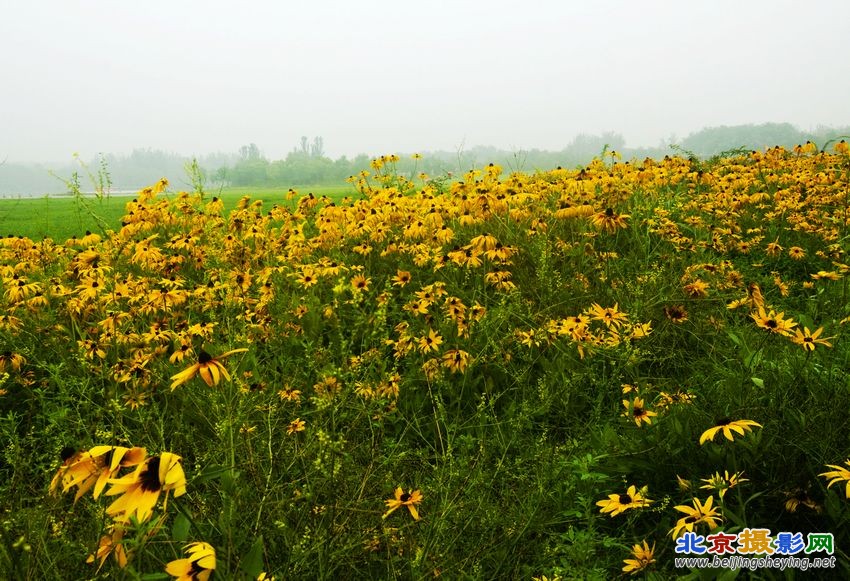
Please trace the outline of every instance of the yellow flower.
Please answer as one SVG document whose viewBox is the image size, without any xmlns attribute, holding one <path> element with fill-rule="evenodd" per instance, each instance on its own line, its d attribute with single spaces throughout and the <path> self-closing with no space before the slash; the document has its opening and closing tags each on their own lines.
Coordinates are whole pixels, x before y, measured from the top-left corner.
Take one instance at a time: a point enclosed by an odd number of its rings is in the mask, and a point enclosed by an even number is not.
<svg viewBox="0 0 850 581">
<path fill-rule="evenodd" d="M 78 486 L 75 501 L 93 488 L 93 498 L 98 498 L 107 484 L 117 473 L 122 467 L 137 466 L 146 460 L 146 449 L 137 447 L 105 446 L 96 446 L 85 452 L 80 453 L 76 458 L 61 470 L 61 481 L 64 493 L 74 486 Z M 59 483 L 58 472 L 50 487 L 55 490 Z"/>
<path fill-rule="evenodd" d="M 752 308 L 763 309 L 764 305 L 764 298 L 760 286 L 756 283 L 750 283 L 747 288 L 747 296 L 748 294 L 747 302 Z"/>
<path fill-rule="evenodd" d="M 420 351 L 423 353 L 427 353 L 438 350 L 443 341 L 442 337 L 432 329 L 429 329 L 428 335 L 421 337 L 418 342 Z"/>
<path fill-rule="evenodd" d="M 586 314 L 590 315 L 591 319 L 601 321 L 609 328 L 619 329 L 622 324 L 628 322 L 628 314 L 619 311 L 617 302 L 613 307 L 602 307 L 597 303 L 592 303 L 591 307 L 586 310 Z"/>
<path fill-rule="evenodd" d="M 305 288 L 308 288 L 314 285 L 318 282 L 318 278 L 316 272 L 310 267 L 304 267 L 301 274 L 297 276 L 297 280 L 298 284 Z"/>
<path fill-rule="evenodd" d="M 766 254 L 771 257 L 776 257 L 782 252 L 783 248 L 782 246 L 778 244 L 778 238 L 777 241 L 772 242 L 767 244 L 766 249 Z"/>
<path fill-rule="evenodd" d="M 810 275 L 812 279 L 819 280 L 827 280 L 836 281 L 841 279 L 841 275 L 836 272 L 832 271 L 824 271 L 822 270 Z"/>
<path fill-rule="evenodd" d="M 724 470 L 724 474 L 722 477 L 718 471 L 708 479 L 700 479 L 706 484 L 700 487 L 702 489 L 713 490 L 717 491 L 722 500 L 727 491 L 732 488 L 743 482 L 747 482 L 749 480 L 741 477 L 744 472 L 741 471 L 734 473 L 730 476 L 727 470 Z"/>
<path fill-rule="evenodd" d="M 306 421 L 299 419 L 301 418 L 297 418 L 288 424 L 287 429 L 287 434 L 291 435 L 300 432 L 304 431 L 306 428 Z"/>
<path fill-rule="evenodd" d="M 805 256 L 805 250 L 798 246 L 794 246 L 789 249 L 789 256 L 794 260 L 802 260 Z"/>
<path fill-rule="evenodd" d="M 633 339 L 638 339 L 645 338 L 652 332 L 651 321 L 646 323 L 640 323 L 632 325 L 629 329 L 631 334 L 629 336 Z"/>
<path fill-rule="evenodd" d="M 827 465 L 827 467 L 834 468 L 835 470 L 822 473 L 818 475 L 829 479 L 828 486 L 829 489 L 833 484 L 844 481 L 846 482 L 845 491 L 845 496 L 850 500 L 850 470 L 840 465 Z M 845 464 L 850 468 L 850 459 L 845 460 Z"/>
<path fill-rule="evenodd" d="M 116 560 L 120 569 L 126 567 L 128 560 L 128 555 L 123 545 L 124 528 L 121 524 L 115 523 L 107 528 L 109 534 L 101 536 L 96 553 L 88 555 L 86 563 L 94 563 L 95 560 L 99 560 L 98 572 L 110 554 L 114 554 Z"/>
<path fill-rule="evenodd" d="M 567 219 L 592 216 L 595 212 L 592 206 L 588 205 L 571 206 L 567 204 L 558 209 L 554 214 L 555 218 L 560 219 Z"/>
<path fill-rule="evenodd" d="M 368 278 L 361 274 L 353 276 L 350 282 L 352 288 L 356 291 L 363 291 L 368 290 L 369 285 L 371 281 L 371 278 Z"/>
<path fill-rule="evenodd" d="M 214 548 L 206 542 L 195 542 L 187 545 L 184 549 L 188 557 L 169 562 L 166 566 L 165 571 L 174 577 L 179 581 L 206 581 L 209 579 L 216 567 L 216 557 Z"/>
<path fill-rule="evenodd" d="M 643 398 L 636 397 L 631 401 L 624 399 L 622 402 L 625 409 L 622 415 L 626 417 L 631 417 L 635 422 L 638 427 L 640 427 L 642 422 L 651 425 L 651 417 L 657 416 L 656 412 L 646 409 Z"/>
<path fill-rule="evenodd" d="M 597 501 L 596 505 L 600 507 L 600 512 L 604 514 L 609 513 L 613 517 L 624 512 L 629 509 L 642 508 L 648 505 L 653 501 L 643 496 L 645 493 L 645 488 L 638 491 L 634 485 L 630 485 L 626 493 L 618 494 L 610 494 L 608 499 Z"/>
<path fill-rule="evenodd" d="M 642 571 L 655 562 L 654 556 L 655 544 L 650 548 L 646 540 L 641 544 L 635 544 L 632 549 L 632 554 L 633 558 L 624 560 L 625 565 L 622 570 L 633 575 Z"/>
<path fill-rule="evenodd" d="M 301 391 L 294 389 L 287 385 L 285 388 L 278 391 L 278 395 L 281 399 L 298 403 L 301 397 Z"/>
<path fill-rule="evenodd" d="M 691 404 L 696 397 L 695 395 L 681 390 L 669 393 L 664 391 L 659 392 L 659 398 L 655 405 L 662 409 L 668 409 L 674 405 L 684 405 Z"/>
<path fill-rule="evenodd" d="M 219 384 L 222 375 L 229 381 L 231 378 L 227 370 L 219 361 L 234 354 L 249 351 L 245 348 L 240 348 L 229 351 L 221 355 L 214 357 L 205 351 L 201 349 L 197 362 L 188 368 L 171 377 L 172 381 L 171 388 L 173 390 L 177 387 L 189 381 L 199 374 L 206 384 L 211 387 Z"/>
<path fill-rule="evenodd" d="M 669 307 L 665 307 L 663 310 L 665 315 L 671 322 L 676 323 L 682 323 L 688 320 L 688 313 L 684 306 L 680 305 L 674 305 Z"/>
<path fill-rule="evenodd" d="M 392 281 L 394 286 L 398 286 L 402 287 L 406 285 L 410 282 L 411 278 L 411 273 L 408 271 L 397 270 L 397 274 L 393 277 Z"/>
<path fill-rule="evenodd" d="M 713 496 L 709 496 L 705 503 L 701 503 L 699 499 L 693 499 L 693 506 L 684 505 L 674 506 L 675 510 L 685 513 L 687 516 L 680 519 L 674 528 L 670 531 L 671 535 L 674 539 L 679 537 L 684 532 L 688 532 L 693 531 L 695 526 L 700 523 L 705 523 L 712 530 L 718 526 L 722 518 L 717 511 L 717 508 L 712 506 L 713 502 Z"/>
<path fill-rule="evenodd" d="M 442 365 L 447 368 L 453 373 L 464 373 L 468 365 L 470 354 L 463 350 L 453 349 L 444 353 L 442 357 Z"/>
<path fill-rule="evenodd" d="M 823 345 L 827 347 L 832 347 L 832 344 L 828 340 L 834 337 L 820 338 L 823 328 L 819 328 L 813 333 L 805 326 L 803 333 L 799 329 L 795 329 L 795 336 L 791 338 L 792 342 L 799 345 L 806 351 L 814 351 L 817 344 Z"/>
<path fill-rule="evenodd" d="M 610 207 L 591 216 L 591 222 L 597 229 L 608 232 L 614 232 L 619 229 L 628 227 L 626 221 L 631 216 L 624 214 L 618 214 Z"/>
<path fill-rule="evenodd" d="M 709 287 L 708 283 L 698 279 L 693 282 L 683 286 L 683 290 L 685 294 L 692 298 L 705 298 L 708 294 L 707 290 Z"/>
<path fill-rule="evenodd" d="M 186 490 L 185 476 L 181 463 L 181 457 L 165 451 L 161 456 L 151 456 L 132 473 L 122 478 L 110 481 L 112 486 L 106 494 L 110 496 L 121 495 L 106 509 L 106 513 L 111 516 L 118 522 L 128 522 L 134 515 L 139 522 L 148 521 L 161 492 L 165 491 L 167 500 L 168 491 L 173 491 L 175 498 L 183 495 Z"/>
<path fill-rule="evenodd" d="M 818 513 L 822 512 L 822 506 L 810 497 L 807 488 L 799 488 L 799 487 L 785 493 L 786 499 L 784 505 L 785 510 L 790 513 L 795 513 L 800 506 L 804 506 Z"/>
<path fill-rule="evenodd" d="M 777 313 L 772 309 L 767 313 L 763 307 L 759 307 L 758 312 L 751 315 L 757 326 L 770 332 L 784 336 L 790 336 L 792 328 L 798 324 L 792 320 L 784 318 L 784 312 Z"/>
<path fill-rule="evenodd" d="M 0 354 L 0 374 L 5 373 L 8 365 L 10 370 L 13 370 L 19 372 L 22 365 L 26 364 L 26 360 L 22 355 L 8 351 Z"/>
<path fill-rule="evenodd" d="M 699 440 L 700 446 L 708 441 L 713 441 L 714 437 L 722 430 L 723 435 L 730 441 L 734 441 L 733 432 L 743 435 L 747 432 L 751 431 L 751 426 L 762 427 L 761 424 L 751 420 L 733 420 L 725 418 L 718 421 L 717 425 L 703 432 Z"/>
<path fill-rule="evenodd" d="M 177 363 L 182 363 L 186 357 L 187 353 L 191 352 L 192 348 L 192 344 L 190 340 L 186 338 L 181 339 L 181 343 L 179 348 L 174 350 L 174 352 L 170 355 L 169 360 L 172 364 Z"/>
<path fill-rule="evenodd" d="M 396 487 L 394 494 L 394 498 L 386 500 L 385 503 L 388 508 L 387 512 L 383 514 L 382 518 L 386 518 L 396 510 L 402 506 L 406 506 L 414 520 L 419 520 L 420 518 L 416 505 L 421 503 L 423 497 L 420 490 L 416 490 L 406 494 L 401 487 Z"/>
</svg>

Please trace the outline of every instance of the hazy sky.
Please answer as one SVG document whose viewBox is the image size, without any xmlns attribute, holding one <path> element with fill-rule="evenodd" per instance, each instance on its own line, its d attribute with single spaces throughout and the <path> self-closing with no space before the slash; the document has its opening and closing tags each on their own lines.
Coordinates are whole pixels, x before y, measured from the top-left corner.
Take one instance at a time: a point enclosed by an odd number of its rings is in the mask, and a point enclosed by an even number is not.
<svg viewBox="0 0 850 581">
<path fill-rule="evenodd" d="M 283 157 L 304 136 L 322 135 L 329 155 L 373 154 L 492 145 L 508 149 L 533 148 L 562 149 L 578 133 L 620 132 L 630 146 L 655 145 L 675 134 L 680 138 L 704 126 L 788 121 L 802 128 L 850 123 L 850 0 L 599 1 L 327 1 L 223 2 L 90 0 L 25 1 L 5 0 L 0 21 L 0 161 L 67 161 L 75 151 L 87 158 L 101 151 L 121 153 L 144 146 L 191 155 L 234 150 L 252 141 L 270 158 Z"/>
</svg>

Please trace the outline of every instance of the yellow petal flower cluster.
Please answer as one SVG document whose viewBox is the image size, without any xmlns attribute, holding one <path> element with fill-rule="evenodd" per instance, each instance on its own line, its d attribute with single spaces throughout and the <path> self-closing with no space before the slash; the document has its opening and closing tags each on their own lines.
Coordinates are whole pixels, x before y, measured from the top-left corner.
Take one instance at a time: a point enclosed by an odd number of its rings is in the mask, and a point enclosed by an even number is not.
<svg viewBox="0 0 850 581">
<path fill-rule="evenodd" d="M 106 509 L 106 514 L 113 519 L 106 534 L 101 537 L 96 552 L 89 556 L 88 562 L 98 561 L 101 567 L 109 555 L 113 554 L 119 567 L 125 567 L 132 554 L 122 545 L 128 527 L 150 521 L 157 503 L 164 492 L 163 510 L 167 509 L 167 497 L 171 492 L 176 498 L 186 493 L 186 481 L 181 457 L 169 452 L 151 456 L 144 448 L 100 445 L 84 451 L 62 450 L 63 463 L 52 479 L 50 489 L 52 493 L 67 492 L 76 487 L 75 501 L 90 490 L 96 500 L 109 484 L 104 496 L 117 496 Z M 127 468 L 134 468 L 122 476 L 118 473 Z M 147 533 L 152 534 L 157 530 L 159 525 L 155 525 Z"/>
</svg>

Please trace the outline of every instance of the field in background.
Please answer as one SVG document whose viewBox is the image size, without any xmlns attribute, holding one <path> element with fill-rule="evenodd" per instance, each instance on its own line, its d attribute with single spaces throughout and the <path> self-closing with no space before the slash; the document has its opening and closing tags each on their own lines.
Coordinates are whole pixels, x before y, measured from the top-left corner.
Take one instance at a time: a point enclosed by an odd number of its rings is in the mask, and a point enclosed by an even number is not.
<svg viewBox="0 0 850 581">
<path fill-rule="evenodd" d="M 48 236 L 56 241 L 63 241 L 74 236 L 81 237 L 88 231 L 102 233 L 103 229 L 118 231 L 121 227 L 121 218 L 125 212 L 127 204 L 134 196 L 121 194 L 97 198 L 93 196 L 78 198 L 67 195 L 11 198 L 0 199 L 0 236 L 23 236 L 38 240 Z M 243 196 L 251 196 L 252 200 L 262 200 L 269 208 L 275 204 L 291 204 L 292 200 L 287 200 L 289 192 L 288 188 L 240 187 L 230 187 L 206 193 L 208 198 L 220 196 L 227 211 L 232 210 Z M 299 196 L 313 193 L 317 198 L 324 195 L 336 201 L 357 193 L 351 184 L 341 184 L 334 186 L 322 185 L 295 188 Z M 167 198 L 172 194 L 162 194 Z"/>
</svg>

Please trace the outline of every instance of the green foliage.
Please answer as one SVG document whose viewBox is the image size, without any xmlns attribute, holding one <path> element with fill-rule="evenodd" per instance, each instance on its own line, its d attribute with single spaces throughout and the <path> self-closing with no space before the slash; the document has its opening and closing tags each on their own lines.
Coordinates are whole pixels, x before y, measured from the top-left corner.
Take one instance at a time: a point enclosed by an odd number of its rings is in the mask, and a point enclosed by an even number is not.
<svg viewBox="0 0 850 581">
<path fill-rule="evenodd" d="M 216 577 L 253 580 L 262 570 L 286 579 L 394 578 L 503 579 L 555 578 L 608 579 L 619 575 L 632 547 L 645 539 L 656 548 L 653 578 L 674 577 L 672 531 L 682 514 L 674 509 L 713 495 L 727 533 L 750 527 L 834 534 L 844 568 L 850 513 L 842 482 L 828 490 L 821 472 L 847 458 L 850 353 L 841 321 L 849 314 L 845 281 L 810 275 L 839 267 L 846 246 L 836 192 L 847 188 L 842 158 L 803 158 L 776 153 L 774 191 L 800 191 L 798 164 L 808 163 L 830 178 L 806 186 L 806 198 L 778 213 L 761 195 L 765 184 L 739 177 L 733 201 L 709 182 L 761 163 L 746 155 L 702 161 L 677 158 L 638 167 L 616 162 L 612 152 L 581 172 L 566 170 L 503 177 L 495 165 L 454 179 L 413 182 L 392 158 L 374 161 L 375 171 L 357 182 L 354 200 L 310 194 L 288 202 L 281 191 L 259 203 L 236 192 L 212 199 L 198 164 L 190 166 L 193 193 L 143 192 L 100 243 L 49 247 L 4 240 L 3 297 L 10 313 L 27 324 L 0 318 L 0 352 L 3 364 L 0 404 L 0 528 L 0 572 L 4 578 L 84 578 L 165 579 L 164 564 L 183 557 L 184 544 L 204 540 L 216 549 Z M 86 450 L 98 444 L 145 447 L 150 454 L 178 453 L 187 478 L 187 493 L 159 503 L 151 521 L 128 523 L 123 543 L 133 556 L 124 570 L 110 556 L 100 570 L 85 562 L 112 523 L 105 510 L 115 497 L 48 493 L 64 447 Z M 824 328 L 832 344 L 809 351 L 759 322 L 755 288 L 765 304 L 809 329 Z M 652 502 L 613 516 L 599 511 L 606 498 L 620 499 L 632 485 Z M 759 422 L 751 431 L 700 443 L 705 430 L 745 419 Z M 14 299 L 20 276 L 43 285 L 47 307 Z M 214 358 L 231 377 L 208 383 L 199 370 Z M 742 476 L 722 494 L 706 481 L 723 471 Z M 319 161 L 322 143 L 305 141 L 296 155 Z M 258 150 L 246 147 L 243 163 L 262 163 Z M 195 367 L 196 376 L 176 386 L 175 374 Z M 794 244 L 808 253 L 803 262 L 786 255 Z M 107 287 L 82 298 L 98 275 Z M 775 255 L 766 244 L 777 239 L 786 251 Z M 452 350 L 469 356 L 453 369 Z M 392 504 L 419 491 L 422 501 Z M 806 216 L 807 229 L 787 216 Z"/>
</svg>

